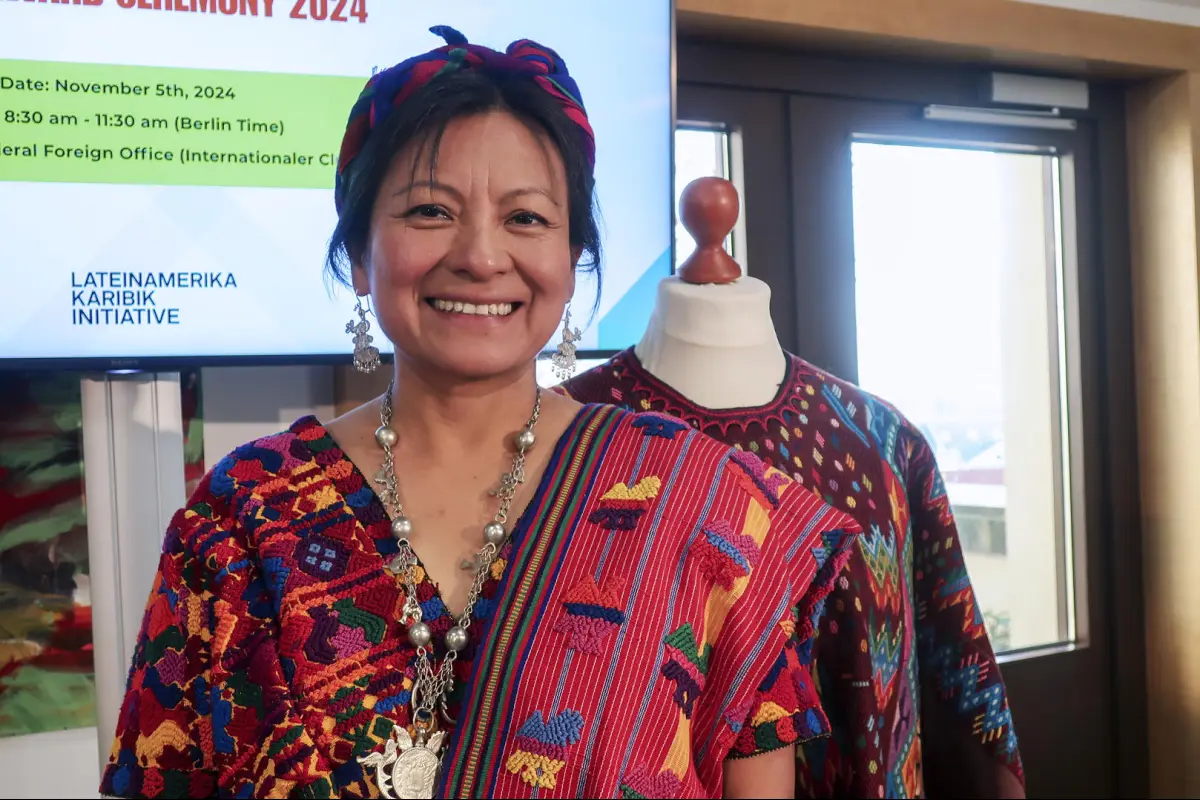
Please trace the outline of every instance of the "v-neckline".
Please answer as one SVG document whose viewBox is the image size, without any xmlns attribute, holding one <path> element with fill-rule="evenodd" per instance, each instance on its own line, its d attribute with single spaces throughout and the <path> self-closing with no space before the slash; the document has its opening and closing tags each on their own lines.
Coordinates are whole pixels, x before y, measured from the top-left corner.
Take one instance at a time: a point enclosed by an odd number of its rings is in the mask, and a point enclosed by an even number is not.
<svg viewBox="0 0 1200 800">
<path fill-rule="evenodd" d="M 376 552 L 381 561 L 379 569 L 387 570 L 386 565 L 399 550 L 390 531 L 391 518 L 375 488 L 375 484 L 349 455 L 325 425 L 314 414 L 301 419 L 297 424 L 308 423 L 320 430 L 321 438 L 327 439 L 337 453 L 337 459 L 316 459 L 325 477 L 331 480 L 335 477 L 330 471 L 340 472 L 340 481 L 348 475 L 363 487 L 354 493 L 357 502 L 350 502 L 356 517 L 376 546 Z M 522 510 L 500 550 L 500 554 L 517 544 L 526 532 L 531 514 L 550 487 L 553 473 L 552 466 L 560 460 L 562 450 L 583 423 L 594 404 L 585 404 L 577 412 L 555 442 L 549 459 L 527 504 Z M 435 619 L 425 619 L 426 623 L 447 619 L 452 624 L 457 624 L 458 617 L 446 603 L 439 584 L 432 579 L 414 543 L 412 549 L 422 573 L 422 579 L 417 588 L 428 585 L 441 610 Z M 369 529 L 381 520 L 388 525 L 384 536 L 374 536 Z M 508 568 L 506 559 L 500 574 L 491 576 L 493 584 L 499 584 Z M 369 493 L 364 504 L 363 492 Z M 310 448 L 314 441 L 307 441 Z"/>
</svg>

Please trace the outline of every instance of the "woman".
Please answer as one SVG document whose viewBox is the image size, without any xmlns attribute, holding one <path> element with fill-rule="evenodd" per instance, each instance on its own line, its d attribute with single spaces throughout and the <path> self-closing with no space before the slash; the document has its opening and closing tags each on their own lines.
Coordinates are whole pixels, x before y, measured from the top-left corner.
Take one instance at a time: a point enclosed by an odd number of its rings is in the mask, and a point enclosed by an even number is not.
<svg viewBox="0 0 1200 800">
<path fill-rule="evenodd" d="M 380 328 L 397 345 L 393 382 L 382 398 L 325 425 L 307 416 L 282 433 L 244 445 L 214 467 L 171 526 L 135 655 L 103 794 L 134 797 L 707 796 L 790 796 L 795 743 L 827 731 L 804 663 L 813 620 L 844 556 L 854 523 L 760 463 L 664 417 L 580 404 L 536 388 L 534 359 L 562 320 L 578 268 L 598 268 L 599 239 L 593 215 L 593 139 L 578 89 L 556 53 L 525 40 L 500 53 L 469 44 L 456 31 L 435 27 L 448 44 L 373 77 L 351 113 L 337 175 L 338 225 L 331 244 L 330 267 L 374 307 Z M 367 370 L 378 364 L 362 305 L 353 332 L 356 364 Z"/>
</svg>

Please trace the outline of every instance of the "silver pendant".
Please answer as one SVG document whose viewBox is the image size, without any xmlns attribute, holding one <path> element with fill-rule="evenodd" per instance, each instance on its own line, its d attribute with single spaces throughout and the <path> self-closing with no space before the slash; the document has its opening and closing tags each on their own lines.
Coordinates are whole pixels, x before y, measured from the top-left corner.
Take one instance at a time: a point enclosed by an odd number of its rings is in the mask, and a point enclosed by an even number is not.
<svg viewBox="0 0 1200 800">
<path fill-rule="evenodd" d="M 391 735 L 385 745 L 384 752 L 374 752 L 357 759 L 363 766 L 374 766 L 376 771 L 376 783 L 382 797 L 392 800 L 409 799 L 431 800 L 440 768 L 440 752 L 444 736 L 443 730 L 434 733 L 426 740 L 420 733 L 415 743 L 405 727 L 394 725 Z"/>
</svg>

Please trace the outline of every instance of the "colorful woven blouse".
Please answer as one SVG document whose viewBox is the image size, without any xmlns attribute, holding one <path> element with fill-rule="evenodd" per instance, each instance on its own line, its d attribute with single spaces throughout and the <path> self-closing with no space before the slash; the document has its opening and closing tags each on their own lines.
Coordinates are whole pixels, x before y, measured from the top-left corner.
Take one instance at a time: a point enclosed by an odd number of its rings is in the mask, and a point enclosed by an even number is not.
<svg viewBox="0 0 1200 800">
<path fill-rule="evenodd" d="M 981 796 L 993 796 L 1001 771 L 1009 771 L 1023 784 L 1022 766 L 1002 678 L 971 585 L 949 502 L 931 448 L 918 430 L 887 403 L 789 354 L 787 372 L 773 401 L 760 408 L 713 410 L 697 406 L 646 371 L 631 349 L 565 383 L 561 389 L 582 402 L 605 402 L 634 410 L 664 412 L 721 441 L 758 456 L 854 518 L 864 531 L 830 597 L 812 648 L 820 696 L 833 728 L 833 737 L 812 741 L 799 750 L 797 796 L 876 798 L 925 796 L 925 770 L 956 770 L 955 784 L 974 786 Z M 946 736 L 985 755 L 969 764 L 930 764 L 928 756 Z M 950 728 L 931 725 L 934 718 L 953 720 Z"/>
<path fill-rule="evenodd" d="M 471 647 L 459 659 L 458 683 L 436 796 L 718 797 L 724 759 L 828 735 L 807 659 L 815 622 L 859 530 L 854 522 L 755 457 L 724 446 L 671 418 L 591 404 L 561 437 L 531 502 L 515 526 L 476 607 Z M 140 633 L 101 794 L 126 797 L 378 797 L 375 774 L 357 759 L 382 749 L 394 725 L 408 726 L 415 654 L 400 619 L 405 590 L 384 566 L 396 549 L 385 510 L 363 476 L 316 420 L 308 416 L 283 433 L 245 444 L 214 467 L 172 523 Z M 451 619 L 427 575 L 419 587 L 422 610 L 438 641 Z"/>
</svg>

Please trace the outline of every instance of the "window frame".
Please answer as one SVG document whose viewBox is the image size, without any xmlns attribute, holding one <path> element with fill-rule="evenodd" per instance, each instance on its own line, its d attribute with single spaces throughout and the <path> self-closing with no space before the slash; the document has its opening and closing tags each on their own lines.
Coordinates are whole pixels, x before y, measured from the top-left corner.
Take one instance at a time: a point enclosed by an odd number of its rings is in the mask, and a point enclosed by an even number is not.
<svg viewBox="0 0 1200 800">
<path fill-rule="evenodd" d="M 1004 665 L 1033 794 L 1144 795 L 1149 786 L 1148 771 L 1140 500 L 1138 480 L 1129 230 L 1125 167 L 1124 97 L 1120 85 L 1091 82 L 1089 109 L 1074 115 L 1090 137 L 1089 155 L 1078 164 L 1078 171 L 1091 179 L 1092 256 L 1083 278 L 1087 288 L 1078 299 L 1092 320 L 1080 333 L 1086 343 L 1084 388 L 1092 407 L 1083 436 L 1089 458 L 1081 471 L 1086 486 L 1089 534 L 1087 551 L 1078 556 L 1092 602 L 1090 646 L 1038 657 L 1009 658 Z M 772 311 L 783 347 L 807 357 L 813 343 L 801 344 L 801 287 L 814 294 L 807 270 L 812 257 L 793 221 L 806 213 L 793 178 L 804 159 L 792 139 L 789 97 L 796 95 L 891 104 L 981 106 L 979 87 L 996 65 L 886 59 L 860 53 L 804 52 L 704 38 L 681 39 L 677 47 L 679 119 L 721 120 L 740 131 L 746 144 L 744 201 L 752 272 L 773 288 Z M 808 321 L 820 333 L 822 320 Z"/>
</svg>

